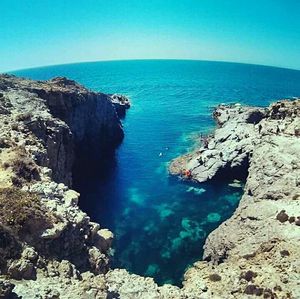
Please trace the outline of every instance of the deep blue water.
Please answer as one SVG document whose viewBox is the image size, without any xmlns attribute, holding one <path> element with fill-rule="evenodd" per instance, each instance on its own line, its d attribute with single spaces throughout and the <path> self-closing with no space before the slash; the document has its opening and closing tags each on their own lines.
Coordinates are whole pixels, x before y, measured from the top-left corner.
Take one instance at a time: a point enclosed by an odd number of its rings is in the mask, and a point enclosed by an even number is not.
<svg viewBox="0 0 300 299">
<path fill-rule="evenodd" d="M 48 67 L 14 72 L 15 74 L 36 79 L 48 79 L 55 76 L 65 76 L 76 80 L 94 90 L 110 93 L 121 93 L 130 97 L 132 106 L 123 122 L 126 136 L 114 158 L 107 161 L 99 171 L 99 175 L 83 179 L 78 187 L 81 192 L 80 205 L 93 219 L 114 232 L 116 237 L 114 245 L 114 267 L 124 267 L 134 273 L 152 276 L 158 283 L 171 282 L 179 285 L 185 269 L 195 261 L 201 259 L 203 252 L 202 247 L 207 235 L 223 221 L 231 216 L 241 196 L 242 189 L 231 187 L 224 183 L 215 184 L 207 183 L 195 188 L 168 176 L 167 165 L 170 160 L 194 147 L 199 139 L 199 133 L 208 133 L 215 127 L 211 115 L 211 108 L 220 103 L 235 102 L 254 105 L 264 106 L 279 98 L 300 96 L 300 71 L 261 66 L 241 64 L 197 61 L 161 61 L 125 61 L 86 63 Z"/>
</svg>

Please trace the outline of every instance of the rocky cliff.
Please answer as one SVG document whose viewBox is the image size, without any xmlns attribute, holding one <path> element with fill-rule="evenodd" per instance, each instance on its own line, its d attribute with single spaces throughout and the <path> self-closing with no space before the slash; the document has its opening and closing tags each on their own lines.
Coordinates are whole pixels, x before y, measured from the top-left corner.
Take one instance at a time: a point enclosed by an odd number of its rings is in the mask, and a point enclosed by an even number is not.
<svg viewBox="0 0 300 299">
<path fill-rule="evenodd" d="M 170 172 L 181 176 L 185 179 L 200 182 L 212 179 L 246 179 L 244 194 L 234 215 L 209 235 L 204 246 L 204 261 L 196 263 L 185 275 L 184 284 L 184 290 L 197 298 L 250 298 L 254 296 L 260 296 L 264 298 L 300 298 L 300 266 L 299 262 L 300 254 L 300 146 L 300 99 L 291 101 L 285 100 L 274 103 L 267 108 L 242 107 L 238 105 L 224 106 L 219 106 L 214 112 L 218 127 L 213 135 L 203 139 L 203 147 L 192 153 L 176 159 L 170 164 Z"/>
<path fill-rule="evenodd" d="M 122 140 L 123 132 L 119 117 L 123 116 L 129 105 L 128 99 L 119 95 L 110 96 L 93 92 L 66 78 L 57 78 L 47 81 L 33 81 L 0 74 L 0 298 L 129 298 L 251 298 L 256 295 L 265 298 L 299 298 L 300 192 L 300 155 L 300 101 L 281 101 L 265 109 L 236 106 L 220 106 L 213 112 L 219 126 L 213 135 L 203 139 L 203 147 L 192 153 L 174 160 L 169 168 L 172 173 L 200 183 L 210 179 L 244 179 L 246 183 L 245 192 L 234 215 L 208 236 L 205 246 L 204 260 L 196 263 L 185 274 L 183 288 L 167 285 L 159 287 L 152 279 L 130 274 L 124 269 L 110 269 L 109 262 L 113 233 L 90 221 L 89 217 L 78 208 L 78 193 L 71 189 L 74 163 L 95 163 L 103 158 L 106 151 L 113 150 Z"/>
<path fill-rule="evenodd" d="M 111 151 L 121 142 L 124 135 L 119 117 L 123 117 L 130 104 L 126 97 L 119 95 L 107 95 L 90 91 L 73 81 L 65 78 L 57 78 L 47 81 L 34 81 L 0 74 L 0 298 L 22 298 L 26 299 L 39 298 L 47 299 L 68 298 L 168 298 L 181 296 L 181 291 L 176 287 L 168 285 L 159 288 L 153 279 L 130 274 L 124 269 L 110 270 L 110 262 L 113 233 L 93 222 L 78 206 L 79 193 L 71 189 L 74 164 L 96 166 L 98 161 L 104 158 L 107 151 Z"/>
<path fill-rule="evenodd" d="M 93 275 L 106 273 L 109 269 L 109 251 L 113 235 L 110 231 L 100 228 L 98 224 L 91 222 L 88 216 L 77 207 L 79 194 L 69 188 L 72 184 L 72 168 L 76 160 L 91 161 L 95 164 L 105 151 L 112 150 L 122 141 L 123 135 L 122 127 L 114 105 L 122 106 L 122 103 L 113 103 L 111 97 L 101 93 L 92 92 L 73 81 L 63 78 L 57 78 L 47 81 L 33 81 L 0 74 L 0 234 L 0 275 L 16 282 L 15 290 L 25 298 L 33 298 L 35 292 L 44 298 L 55 298 L 43 288 L 43 284 L 34 282 L 52 277 L 60 289 L 58 278 L 63 272 L 63 277 L 68 278 L 83 279 L 80 274 L 85 272 Z M 0 298 L 6 292 L 11 292 L 10 284 L 2 281 L 0 285 Z M 22 286 L 22 278 L 28 281 Z M 52 288 L 46 284 L 51 294 Z M 75 288 L 79 293 L 80 288 Z"/>
</svg>

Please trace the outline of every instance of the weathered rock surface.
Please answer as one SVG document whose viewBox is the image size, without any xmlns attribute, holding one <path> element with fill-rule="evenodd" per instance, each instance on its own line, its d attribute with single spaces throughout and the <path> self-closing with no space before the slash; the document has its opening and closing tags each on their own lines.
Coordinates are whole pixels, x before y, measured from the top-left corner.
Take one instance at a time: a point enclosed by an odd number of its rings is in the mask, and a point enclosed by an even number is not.
<svg viewBox="0 0 300 299">
<path fill-rule="evenodd" d="M 204 256 L 205 262 L 199 262 L 186 272 L 184 282 L 184 294 L 191 294 L 192 298 L 250 298 L 254 296 L 260 296 L 264 298 L 300 298 L 300 266 L 299 262 L 300 230 L 299 226 L 300 212 L 300 136 L 299 132 L 300 120 L 300 100 L 289 101 L 284 100 L 271 105 L 266 109 L 235 106 L 220 106 L 213 112 L 219 125 L 214 135 L 205 140 L 203 147 L 195 152 L 175 160 L 170 168 L 171 173 L 184 175 L 188 169 L 191 175 L 184 178 L 201 182 L 216 178 L 238 178 L 247 176 L 244 194 L 234 215 L 209 235 L 204 246 Z"/>
<path fill-rule="evenodd" d="M 92 92 L 75 82 L 62 77 L 55 78 L 48 81 L 33 81 L 6 75 L 2 75 L 0 79 L 1 105 L 3 122 L 11 120 L 9 125 L 13 125 L 16 130 L 11 134 L 17 137 L 22 129 L 24 138 L 20 142 L 35 143 L 31 139 L 38 138 L 39 144 L 27 145 L 27 149 L 31 151 L 39 165 L 47 166 L 53 171 L 52 176 L 55 181 L 71 185 L 72 168 L 76 153 L 82 160 L 86 159 L 91 160 L 95 163 L 101 158 L 101 152 L 113 148 L 121 142 L 124 134 L 112 100 L 108 95 Z"/>
<path fill-rule="evenodd" d="M 180 298 L 181 289 L 173 286 L 158 287 L 152 279 L 129 274 L 126 270 L 110 270 L 109 264 L 113 233 L 91 221 L 87 215 L 78 208 L 79 193 L 69 188 L 72 182 L 72 169 L 76 158 L 96 164 L 102 157 L 101 153 L 114 148 L 120 143 L 123 137 L 123 132 L 118 115 L 122 117 L 130 105 L 126 97 L 118 95 L 109 96 L 89 91 L 75 82 L 64 78 L 57 78 L 47 81 L 33 81 L 0 74 L 0 262 L 0 298 L 21 298 L 25 299 L 40 298 L 69 298 Z"/>
<path fill-rule="evenodd" d="M 130 103 L 128 98 L 122 95 L 114 94 L 109 96 L 111 97 L 111 98 L 116 110 L 119 117 L 121 118 L 125 116 L 126 110 L 130 108 Z"/>
<path fill-rule="evenodd" d="M 169 285 L 159 286 L 151 279 L 132 274 L 123 269 L 110 270 L 109 266 L 110 252 L 113 236 L 112 232 L 90 221 L 89 217 L 78 208 L 78 193 L 70 189 L 72 181 L 72 168 L 75 160 L 80 158 L 84 161 L 101 159 L 101 153 L 113 148 L 122 140 L 123 132 L 119 118 L 129 106 L 127 99 L 117 95 L 110 96 L 92 92 L 65 77 L 46 81 L 32 81 L 1 74 L 0 82 L 0 298 L 119 298 L 123 299 L 140 298 L 251 298 L 256 295 L 265 298 L 300 298 L 300 254 L 299 250 L 300 240 L 300 164 L 300 101 L 280 101 L 266 109 L 235 106 L 220 106 L 214 114 L 219 124 L 214 136 L 204 140 L 204 147 L 193 153 L 175 160 L 170 167 L 172 174 L 189 174 L 186 178 L 200 182 L 215 178 L 247 178 L 244 195 L 234 215 L 208 236 L 205 246 L 204 261 L 199 261 L 186 272 L 182 288 Z M 100 155 L 95 156 L 95 149 L 99 149 Z"/>
<path fill-rule="evenodd" d="M 33 81 L 6 75 L 0 75 L 0 235 L 0 276 L 15 281 L 14 291 L 26 298 L 37 296 L 44 298 L 55 298 L 46 292 L 53 289 L 48 285 L 48 291 L 43 288 L 43 280 L 50 284 L 57 284 L 57 292 L 62 296 L 64 288 L 60 286 L 60 276 L 70 272 L 76 276 L 76 284 L 80 284 L 80 274 L 85 272 L 94 277 L 109 271 L 110 248 L 113 236 L 108 230 L 101 230 L 99 225 L 90 221 L 89 217 L 77 207 L 79 194 L 69 188 L 72 182 L 72 167 L 78 156 L 84 160 L 93 159 L 94 164 L 100 158 L 102 152 L 114 148 L 122 141 L 123 135 L 122 127 L 111 98 L 104 94 L 92 92 L 72 81 L 65 78 L 57 78 L 47 81 Z M 1 280 L 3 292 L 9 294 L 12 288 Z M 69 294 L 63 294 L 67 297 L 74 298 Z"/>
</svg>

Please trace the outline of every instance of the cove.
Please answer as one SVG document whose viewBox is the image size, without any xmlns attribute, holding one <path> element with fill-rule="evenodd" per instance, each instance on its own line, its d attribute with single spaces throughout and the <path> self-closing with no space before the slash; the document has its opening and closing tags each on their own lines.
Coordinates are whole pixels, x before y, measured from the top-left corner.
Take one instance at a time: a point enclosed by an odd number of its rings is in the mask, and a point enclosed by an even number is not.
<svg viewBox="0 0 300 299">
<path fill-rule="evenodd" d="M 113 266 L 126 269 L 134 273 L 153 277 L 158 284 L 169 283 L 180 285 L 184 272 L 189 265 L 202 258 L 203 246 L 207 235 L 221 223 L 232 215 L 242 194 L 242 188 L 231 187 L 225 181 L 211 182 L 199 185 L 190 185 L 168 176 L 167 167 L 170 160 L 198 145 L 200 133 L 206 134 L 212 131 L 215 125 L 211 116 L 212 108 L 221 103 L 237 102 L 250 105 L 265 106 L 277 99 L 289 97 L 300 93 L 300 72 L 291 70 L 260 66 L 230 63 L 195 61 L 149 61 L 123 61 L 88 63 L 56 66 L 20 71 L 15 74 L 36 79 L 48 79 L 55 76 L 65 76 L 78 81 L 94 90 L 110 93 L 121 93 L 130 97 L 132 106 L 123 120 L 125 139 L 116 152 L 103 159 L 103 163 L 96 172 L 90 173 L 88 165 L 76 178 L 75 188 L 81 192 L 80 206 L 93 220 L 113 231 L 115 235 Z"/>
</svg>

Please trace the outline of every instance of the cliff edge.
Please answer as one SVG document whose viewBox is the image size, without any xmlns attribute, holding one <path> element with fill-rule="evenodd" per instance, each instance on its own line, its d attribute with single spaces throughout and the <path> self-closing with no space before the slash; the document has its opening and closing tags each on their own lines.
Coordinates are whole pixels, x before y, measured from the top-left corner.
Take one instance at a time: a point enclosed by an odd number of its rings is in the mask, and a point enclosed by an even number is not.
<svg viewBox="0 0 300 299">
<path fill-rule="evenodd" d="M 46 81 L 34 81 L 7 75 L 0 75 L 0 252 L 0 298 L 11 298 L 12 284 L 16 285 L 13 291 L 24 298 L 32 298 L 36 296 L 40 298 L 79 297 L 90 289 L 94 278 L 99 273 L 99 294 L 104 289 L 101 275 L 109 271 L 110 247 L 113 235 L 108 229 L 100 229 L 99 225 L 90 221 L 89 217 L 78 208 L 79 193 L 69 189 L 72 185 L 72 171 L 74 163 L 78 159 L 95 163 L 102 158 L 105 151 L 113 150 L 122 140 L 124 135 L 121 123 L 117 114 L 115 105 L 122 106 L 107 95 L 90 91 L 72 80 L 61 77 Z M 87 276 L 87 287 L 83 284 Z"/>
<path fill-rule="evenodd" d="M 142 298 L 198 298 L 251 298 L 256 295 L 265 298 L 300 298 L 300 263 L 300 227 L 300 100 L 276 102 L 267 108 L 242 107 L 238 105 L 220 106 L 213 112 L 219 126 L 213 135 L 203 139 L 203 146 L 194 152 L 174 160 L 170 166 L 170 173 L 199 183 L 212 179 L 238 179 L 246 181 L 245 192 L 234 215 L 208 236 L 205 246 L 204 260 L 195 263 L 185 274 L 182 289 L 171 285 L 158 286 L 152 278 L 130 274 L 124 269 L 110 269 L 110 261 L 113 233 L 93 222 L 78 207 L 79 194 L 71 189 L 74 163 L 95 165 L 120 143 L 124 135 L 120 119 L 130 105 L 127 97 L 93 92 L 73 81 L 62 77 L 46 81 L 34 81 L 0 74 L 0 298 L 119 298 L 123 299 Z"/>
<path fill-rule="evenodd" d="M 0 298 L 21 298 L 25 299 L 40 298 L 46 299 L 127 298 L 179 298 L 181 292 L 179 288 L 169 285 L 160 287 L 151 279 L 128 273 L 125 269 L 110 269 L 110 262 L 113 233 L 93 222 L 78 206 L 79 193 L 71 189 L 74 164 L 89 166 L 88 171 L 106 157 L 106 153 L 115 149 L 122 140 L 124 135 L 120 119 L 130 106 L 129 100 L 123 95 L 108 95 L 91 91 L 71 80 L 61 77 L 46 81 L 33 81 L 9 75 L 0 75 Z"/>
<path fill-rule="evenodd" d="M 199 183 L 213 179 L 218 180 L 245 179 L 246 183 L 241 201 L 233 216 L 222 224 L 208 236 L 204 248 L 204 261 L 196 263 L 185 273 L 184 290 L 198 298 L 250 298 L 255 295 L 265 298 L 300 298 L 300 266 L 299 262 L 300 252 L 300 99 L 284 100 L 272 104 L 267 108 L 243 107 L 239 105 L 218 106 L 213 113 L 218 125 L 213 135 L 204 138 L 202 147 L 196 151 L 174 160 L 169 167 L 171 173 Z"/>
</svg>

